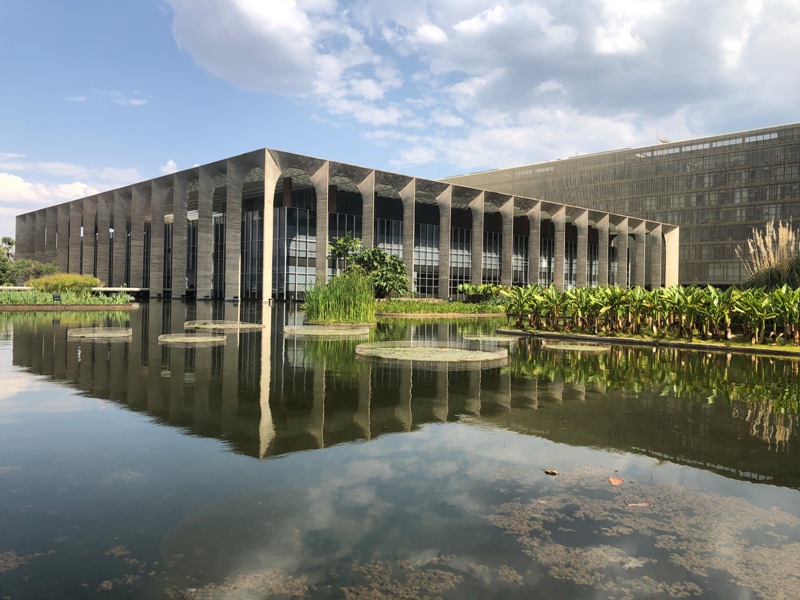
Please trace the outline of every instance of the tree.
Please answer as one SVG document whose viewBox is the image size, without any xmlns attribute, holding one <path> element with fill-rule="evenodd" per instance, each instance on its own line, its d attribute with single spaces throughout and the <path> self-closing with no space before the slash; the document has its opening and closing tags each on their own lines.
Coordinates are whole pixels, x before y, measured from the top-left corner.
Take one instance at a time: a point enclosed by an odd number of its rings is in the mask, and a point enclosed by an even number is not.
<svg viewBox="0 0 800 600">
<path fill-rule="evenodd" d="M 10 272 L 10 278 L 12 283 L 16 285 L 25 285 L 29 280 L 58 273 L 58 269 L 54 263 L 43 263 L 38 261 L 26 259 L 18 259 L 11 263 Z"/>
<path fill-rule="evenodd" d="M 357 239 L 359 250 L 351 255 L 349 261 L 347 269 L 356 268 L 361 269 L 372 278 L 375 288 L 375 297 L 383 298 L 399 294 L 407 290 L 407 270 L 402 260 L 398 256 L 390 255 L 380 248 L 368 248 L 360 247 L 360 240 Z"/>
<path fill-rule="evenodd" d="M 12 277 L 11 271 L 13 262 L 14 250 L 15 243 L 13 238 L 9 237 L 3 237 L 0 243 L 0 285 L 9 285 L 14 283 Z"/>
<path fill-rule="evenodd" d="M 328 248 L 330 254 L 330 258 L 334 260 L 335 271 L 339 273 L 339 264 L 342 263 L 342 269 L 347 270 L 347 261 L 361 249 L 361 240 L 348 232 L 343 236 L 334 238 Z"/>
</svg>

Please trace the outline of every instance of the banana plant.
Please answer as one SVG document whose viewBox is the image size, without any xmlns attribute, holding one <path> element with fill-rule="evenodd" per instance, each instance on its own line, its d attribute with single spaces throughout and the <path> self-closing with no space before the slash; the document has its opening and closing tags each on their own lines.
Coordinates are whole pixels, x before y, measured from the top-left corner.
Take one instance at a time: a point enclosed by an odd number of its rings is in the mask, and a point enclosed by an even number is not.
<svg viewBox="0 0 800 600">
<path fill-rule="evenodd" d="M 762 290 L 757 288 L 744 291 L 735 298 L 734 305 L 734 310 L 742 317 L 744 325 L 750 334 L 752 344 L 759 344 L 763 342 L 764 338 L 767 320 L 774 319 L 776 315 L 771 296 Z"/>
<path fill-rule="evenodd" d="M 504 299 L 504 309 L 508 318 L 515 318 L 515 328 L 522 329 L 525 318 L 531 313 L 534 296 L 534 290 L 532 286 L 514 287 L 499 290 Z"/>
</svg>

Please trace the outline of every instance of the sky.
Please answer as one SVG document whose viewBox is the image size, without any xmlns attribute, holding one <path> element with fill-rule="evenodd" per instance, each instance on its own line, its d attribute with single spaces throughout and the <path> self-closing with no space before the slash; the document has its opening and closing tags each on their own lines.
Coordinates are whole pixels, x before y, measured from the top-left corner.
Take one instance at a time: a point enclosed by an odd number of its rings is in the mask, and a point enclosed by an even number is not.
<svg viewBox="0 0 800 600">
<path fill-rule="evenodd" d="M 800 121 L 800 2 L 794 0 L 193 0 L 0 0 L 0 235 L 14 235 L 15 215 L 265 147 L 433 179 L 608 150 L 656 144 L 659 137 L 675 141 Z"/>
</svg>

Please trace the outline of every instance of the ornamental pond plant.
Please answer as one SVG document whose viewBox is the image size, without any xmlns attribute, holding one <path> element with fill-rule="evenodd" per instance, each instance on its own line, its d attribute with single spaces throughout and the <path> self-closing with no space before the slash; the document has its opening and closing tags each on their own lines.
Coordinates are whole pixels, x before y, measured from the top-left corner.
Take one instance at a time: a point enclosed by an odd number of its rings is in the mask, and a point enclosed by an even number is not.
<svg viewBox="0 0 800 600">
<path fill-rule="evenodd" d="M 771 291 L 760 288 L 744 289 L 733 287 L 723 290 L 714 287 L 678 286 L 648 290 L 642 287 L 624 288 L 616 286 L 571 289 L 560 292 L 551 286 L 528 285 L 524 287 L 503 288 L 499 290 L 508 320 L 513 319 L 516 328 L 523 329 L 613 335 L 645 335 L 660 338 L 670 337 L 691 340 L 696 336 L 705 340 L 723 341 L 732 340 L 739 334 L 752 344 L 772 342 L 800 345 L 800 288 L 794 289 L 786 285 Z"/>
</svg>

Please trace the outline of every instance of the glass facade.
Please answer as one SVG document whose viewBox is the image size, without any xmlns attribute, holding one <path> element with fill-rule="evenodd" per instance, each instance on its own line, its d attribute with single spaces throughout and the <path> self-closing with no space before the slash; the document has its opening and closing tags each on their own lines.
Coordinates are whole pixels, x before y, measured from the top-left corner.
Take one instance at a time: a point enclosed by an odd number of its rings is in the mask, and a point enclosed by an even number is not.
<svg viewBox="0 0 800 600">
<path fill-rule="evenodd" d="M 240 298 L 247 300 L 262 299 L 263 247 L 263 209 L 243 211 L 242 216 L 241 241 L 241 253 Z"/>
<path fill-rule="evenodd" d="M 800 123 L 783 126 L 635 149 L 628 149 L 449 178 L 444 181 L 504 193 L 548 200 L 680 226 L 680 282 L 686 284 L 736 284 L 745 277 L 735 249 L 744 248 L 753 228 L 762 228 L 769 219 L 800 219 Z"/>
<path fill-rule="evenodd" d="M 491 231 L 484 231 L 483 240 L 483 262 L 482 283 L 499 284 L 501 276 L 502 234 Z"/>
<path fill-rule="evenodd" d="M 423 223 L 417 223 L 415 227 L 414 254 L 414 273 L 413 280 L 415 290 L 420 297 L 438 297 L 439 273 L 439 226 Z"/>
<path fill-rule="evenodd" d="M 523 286 L 528 284 L 528 267 L 529 263 L 528 256 L 528 241 L 529 237 L 526 235 L 513 235 L 512 279 L 513 285 Z"/>
<path fill-rule="evenodd" d="M 452 228 L 451 233 L 451 270 L 450 293 L 451 297 L 455 297 L 458 294 L 457 289 L 460 284 L 464 284 L 471 283 L 471 247 L 472 233 L 470 229 Z"/>
<path fill-rule="evenodd" d="M 288 299 L 302 296 L 308 288 L 313 286 L 316 281 L 317 244 L 316 233 L 316 211 L 306 208 L 289 207 L 275 207 L 273 218 L 273 297 L 280 299 Z"/>
</svg>

